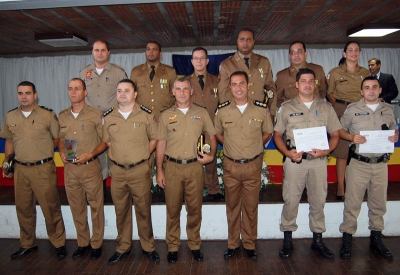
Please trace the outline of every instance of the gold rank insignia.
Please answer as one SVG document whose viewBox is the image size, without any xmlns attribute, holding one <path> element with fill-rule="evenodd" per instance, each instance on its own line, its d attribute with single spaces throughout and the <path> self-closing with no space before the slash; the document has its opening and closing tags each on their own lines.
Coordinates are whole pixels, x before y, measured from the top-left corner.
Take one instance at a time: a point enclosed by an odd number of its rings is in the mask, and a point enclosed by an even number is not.
<svg viewBox="0 0 400 275">
<path fill-rule="evenodd" d="M 230 101 L 226 101 L 218 105 L 218 109 L 228 106 L 230 103 Z"/>
<path fill-rule="evenodd" d="M 103 117 L 105 117 L 110 114 L 113 110 L 113 107 L 107 110 L 107 111 L 103 113 Z"/>
<path fill-rule="evenodd" d="M 261 101 L 256 100 L 253 102 L 255 106 L 262 107 L 263 108 L 267 108 L 267 103 L 265 103 Z"/>
<path fill-rule="evenodd" d="M 150 109 L 143 105 L 141 105 L 140 108 L 144 111 L 150 114 L 153 112 L 150 110 Z"/>
<path fill-rule="evenodd" d="M 315 80 L 315 85 L 318 85 L 319 81 L 317 80 Z"/>
<path fill-rule="evenodd" d="M 218 90 L 217 88 L 213 88 L 213 93 L 214 91 L 215 98 L 217 98 L 217 94 Z"/>
<path fill-rule="evenodd" d="M 177 115 L 172 116 L 174 117 L 169 117 L 169 121 L 175 121 L 177 117 Z"/>
</svg>

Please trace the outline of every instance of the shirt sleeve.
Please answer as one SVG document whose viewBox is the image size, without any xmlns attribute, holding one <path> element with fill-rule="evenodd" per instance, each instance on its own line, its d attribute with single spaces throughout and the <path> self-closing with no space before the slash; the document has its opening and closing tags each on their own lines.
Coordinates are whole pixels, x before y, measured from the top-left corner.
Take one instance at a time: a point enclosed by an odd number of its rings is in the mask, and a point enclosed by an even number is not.
<svg viewBox="0 0 400 275">
<path fill-rule="evenodd" d="M 50 118 L 49 128 L 50 126 L 50 132 L 53 138 L 54 139 L 59 138 L 59 133 L 60 129 L 58 120 L 57 116 L 54 112 L 50 112 L 53 117 Z"/>
</svg>

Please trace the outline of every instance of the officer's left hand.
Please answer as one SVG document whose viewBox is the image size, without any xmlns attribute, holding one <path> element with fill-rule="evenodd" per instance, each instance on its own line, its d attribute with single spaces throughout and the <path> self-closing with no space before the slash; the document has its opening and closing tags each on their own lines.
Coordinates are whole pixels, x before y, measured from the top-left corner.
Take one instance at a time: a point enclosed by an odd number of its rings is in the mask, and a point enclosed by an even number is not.
<svg viewBox="0 0 400 275">
<path fill-rule="evenodd" d="M 398 133 L 395 133 L 395 135 L 391 136 L 388 137 L 388 140 L 394 143 L 396 143 L 398 140 Z"/>
<path fill-rule="evenodd" d="M 317 158 L 326 157 L 324 156 L 328 155 L 329 151 L 325 150 L 316 149 L 312 149 L 312 151 L 310 152 L 306 152 L 312 156 L 312 157 Z"/>
<path fill-rule="evenodd" d="M 203 165 L 207 164 L 213 161 L 214 159 L 214 157 L 207 154 L 206 154 L 199 152 L 198 151 L 197 160 L 198 162 Z"/>
<path fill-rule="evenodd" d="M 83 153 L 85 154 L 81 154 L 79 157 L 78 155 L 75 162 L 78 163 L 85 163 L 89 160 L 93 158 L 93 155 L 89 153 Z"/>
</svg>

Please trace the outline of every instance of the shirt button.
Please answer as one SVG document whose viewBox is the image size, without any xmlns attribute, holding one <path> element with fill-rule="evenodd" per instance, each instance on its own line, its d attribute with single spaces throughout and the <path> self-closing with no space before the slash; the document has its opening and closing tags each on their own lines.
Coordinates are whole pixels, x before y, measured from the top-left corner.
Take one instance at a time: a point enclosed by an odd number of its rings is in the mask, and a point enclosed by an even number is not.
<svg viewBox="0 0 400 275">
<path fill-rule="evenodd" d="M 150 87 L 153 87 L 153 84 L 151 84 Z"/>
<path fill-rule="evenodd" d="M 76 132 L 73 133 L 76 134 Z"/>
<path fill-rule="evenodd" d="M 251 94 L 254 94 L 254 91 L 252 91 Z"/>
<path fill-rule="evenodd" d="M 151 102 L 154 102 L 154 99 L 151 99 Z"/>
<path fill-rule="evenodd" d="M 154 106 L 152 106 L 151 109 L 154 109 Z"/>
<path fill-rule="evenodd" d="M 151 92 L 151 94 L 154 94 L 154 92 Z"/>
<path fill-rule="evenodd" d="M 247 75 L 250 77 L 251 77 L 251 74 Z"/>
</svg>

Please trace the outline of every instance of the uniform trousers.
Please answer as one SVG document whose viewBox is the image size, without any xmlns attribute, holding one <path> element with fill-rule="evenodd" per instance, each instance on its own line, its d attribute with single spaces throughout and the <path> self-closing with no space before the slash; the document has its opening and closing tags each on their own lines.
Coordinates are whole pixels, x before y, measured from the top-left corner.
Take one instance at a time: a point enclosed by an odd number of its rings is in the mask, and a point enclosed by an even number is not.
<svg viewBox="0 0 400 275">
<path fill-rule="evenodd" d="M 326 201 L 327 191 L 327 167 L 326 158 L 319 158 L 311 160 L 303 159 L 300 164 L 294 163 L 288 158 L 286 158 L 283 169 L 284 171 L 282 194 L 284 202 L 281 218 L 280 231 L 296 231 L 298 227 L 296 222 L 300 200 L 305 187 L 307 188 L 307 195 L 309 206 L 309 227 L 312 232 L 317 233 L 322 233 L 326 231 L 325 224 L 324 206 Z"/>
<path fill-rule="evenodd" d="M 261 156 L 246 164 L 236 163 L 225 157 L 223 163 L 223 177 L 225 188 L 225 193 L 226 209 L 228 224 L 228 248 L 233 249 L 240 246 L 240 235 L 242 235 L 243 246 L 245 249 L 254 250 L 257 237 L 258 213 L 258 206 L 261 183 L 262 158 Z"/>
<path fill-rule="evenodd" d="M 101 166 L 102 180 L 106 180 L 109 176 L 109 173 L 110 163 L 108 160 L 108 153 L 107 155 L 108 150 L 105 150 L 102 154 L 98 155 L 98 158 Z"/>
<path fill-rule="evenodd" d="M 62 215 L 57 183 L 56 167 L 53 160 L 43 164 L 34 166 L 24 166 L 16 163 L 14 175 L 15 189 L 15 200 L 17 215 L 20 227 L 20 237 L 21 247 L 26 248 L 30 248 L 36 246 L 36 201 L 38 201 L 44 215 L 47 232 L 50 242 L 57 248 L 65 245 L 66 234 Z"/>
<path fill-rule="evenodd" d="M 216 166 L 217 157 L 215 156 L 213 161 L 210 163 L 205 165 L 205 185 L 207 189 L 209 195 L 214 195 L 218 193 L 221 193 L 221 189 L 220 189 L 217 171 L 217 164 Z M 207 132 L 206 131 L 204 135 L 205 137 L 205 141 L 207 144 L 211 144 L 210 138 Z"/>
<path fill-rule="evenodd" d="M 361 207 L 366 190 L 368 193 L 367 206 L 368 204 L 369 230 L 382 231 L 384 228 L 384 221 L 383 217 L 386 212 L 388 177 L 387 163 L 380 163 L 372 164 L 359 161 L 355 159 L 351 159 L 346 171 L 347 182 L 343 216 L 343 222 L 340 226 L 340 232 L 345 232 L 351 234 L 355 234 L 357 227 L 357 218 L 360 212 Z"/>
<path fill-rule="evenodd" d="M 144 251 L 151 252 L 155 250 L 151 216 L 151 191 L 150 170 L 147 160 L 137 166 L 127 169 L 119 167 L 114 164 L 111 165 L 110 170 L 112 179 L 111 184 L 111 194 L 115 208 L 117 228 L 118 234 L 117 238 L 118 244 L 116 251 L 120 253 L 124 253 L 130 250 L 132 239 L 132 197 L 135 210 L 136 219 L 141 246 Z"/>
<path fill-rule="evenodd" d="M 85 247 L 90 244 L 92 248 L 97 249 L 102 246 L 104 234 L 104 201 L 102 177 L 100 162 L 97 159 L 87 164 L 78 165 L 74 164 L 65 164 L 64 169 L 65 188 L 77 233 L 77 242 L 79 247 Z M 90 233 L 87 215 L 87 202 L 90 206 L 92 223 L 92 239 L 90 239 Z"/>
<path fill-rule="evenodd" d="M 202 218 L 202 204 L 204 184 L 204 172 L 203 167 L 198 161 L 187 164 L 179 164 L 166 160 L 164 164 L 165 166 L 165 176 L 166 180 L 165 189 L 165 193 L 167 216 L 166 238 L 166 242 L 168 246 L 168 251 L 173 252 L 178 251 L 181 243 L 180 238 L 180 215 L 182 207 L 182 198 L 184 198 L 187 214 L 187 220 L 186 229 L 188 240 L 188 247 L 192 250 L 196 250 L 200 249 L 201 241 L 200 234 L 200 230 Z"/>
</svg>

